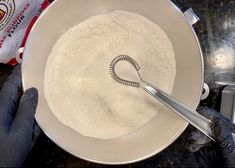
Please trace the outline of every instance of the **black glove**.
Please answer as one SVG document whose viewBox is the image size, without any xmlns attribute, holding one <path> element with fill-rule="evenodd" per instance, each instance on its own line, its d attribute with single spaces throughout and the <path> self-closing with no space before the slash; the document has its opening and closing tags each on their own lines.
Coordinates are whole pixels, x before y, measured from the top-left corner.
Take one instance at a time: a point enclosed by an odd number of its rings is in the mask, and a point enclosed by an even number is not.
<svg viewBox="0 0 235 168">
<path fill-rule="evenodd" d="M 216 141 L 219 145 L 220 151 L 222 152 L 224 159 L 226 168 L 227 167 L 235 167 L 235 145 L 232 133 L 235 133 L 235 125 L 228 119 L 222 115 L 218 112 L 207 107 L 199 107 L 197 111 L 203 115 L 207 118 L 212 120 L 213 124 L 212 125 L 212 130 L 215 136 L 215 139 Z"/>
<path fill-rule="evenodd" d="M 34 121 L 34 117 L 37 104 L 38 94 L 36 89 L 30 89 L 25 92 L 21 98 L 21 96 L 23 91 L 22 87 L 21 72 L 21 67 L 17 66 L 4 84 L 0 92 L 0 167 L 17 167 L 21 166 L 30 150 L 32 143 L 32 141 L 35 123 Z"/>
<path fill-rule="evenodd" d="M 211 142 L 211 139 L 200 131 L 194 127 L 192 126 L 191 126 L 187 128 L 187 132 L 188 130 L 189 132 L 187 139 L 186 148 L 191 152 L 196 152 L 202 148 L 206 146 L 207 146 L 208 143 Z"/>
</svg>

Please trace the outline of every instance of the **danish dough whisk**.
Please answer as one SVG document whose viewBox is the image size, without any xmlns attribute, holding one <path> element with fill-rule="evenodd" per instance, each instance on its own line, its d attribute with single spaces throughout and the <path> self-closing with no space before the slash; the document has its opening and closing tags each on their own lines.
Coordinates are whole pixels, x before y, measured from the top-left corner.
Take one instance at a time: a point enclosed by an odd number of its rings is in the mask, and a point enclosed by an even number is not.
<svg viewBox="0 0 235 168">
<path fill-rule="evenodd" d="M 132 87 L 140 88 L 169 108 L 171 110 L 177 114 L 195 127 L 214 141 L 214 135 L 212 132 L 211 127 L 212 121 L 208 119 L 201 115 L 190 107 L 169 95 L 158 88 L 154 86 L 150 83 L 144 80 L 141 76 L 141 68 L 139 64 L 131 57 L 127 55 L 119 55 L 112 60 L 109 68 L 111 77 L 117 82 L 124 85 Z M 126 61 L 132 65 L 136 71 L 138 75 L 139 79 L 139 81 L 132 81 L 119 77 L 116 72 L 116 65 L 122 61 Z"/>
</svg>

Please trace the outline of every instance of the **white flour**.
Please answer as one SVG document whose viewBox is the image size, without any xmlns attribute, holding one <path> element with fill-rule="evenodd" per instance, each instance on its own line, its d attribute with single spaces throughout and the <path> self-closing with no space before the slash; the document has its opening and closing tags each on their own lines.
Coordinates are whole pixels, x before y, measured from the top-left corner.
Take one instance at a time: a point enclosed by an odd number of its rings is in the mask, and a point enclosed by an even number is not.
<svg viewBox="0 0 235 168">
<path fill-rule="evenodd" d="M 142 68 L 142 74 L 145 80 L 149 81 L 166 92 L 171 93 L 173 86 L 176 73 L 176 64 L 174 51 L 170 41 L 164 32 L 155 24 L 146 18 L 138 14 L 121 11 L 117 11 L 106 14 L 94 16 L 73 27 L 60 37 L 53 48 L 48 60 L 45 73 L 45 94 L 49 105 L 52 111 L 59 121 L 86 136 L 104 139 L 116 138 L 136 130 L 145 124 L 157 114 L 161 107 L 159 103 L 140 89 L 124 86 L 117 83 L 110 77 L 109 70 L 109 66 L 113 58 L 119 55 L 124 54 L 131 56 L 139 63 Z M 124 63 L 118 67 L 120 76 L 130 79 L 136 79 L 136 73 L 128 63 Z"/>
</svg>

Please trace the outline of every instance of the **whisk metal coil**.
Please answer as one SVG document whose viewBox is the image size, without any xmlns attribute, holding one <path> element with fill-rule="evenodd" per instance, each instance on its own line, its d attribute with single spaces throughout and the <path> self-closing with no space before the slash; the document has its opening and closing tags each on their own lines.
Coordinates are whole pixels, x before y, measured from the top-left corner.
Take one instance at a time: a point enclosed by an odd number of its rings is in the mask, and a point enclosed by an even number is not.
<svg viewBox="0 0 235 168">
<path fill-rule="evenodd" d="M 139 71 L 141 68 L 137 62 L 131 57 L 126 55 L 120 55 L 116 57 L 112 60 L 112 61 L 109 68 L 110 68 L 110 74 L 114 80 L 121 84 L 128 86 L 136 87 L 139 88 L 140 86 L 140 82 L 136 82 L 127 80 L 120 77 L 116 74 L 115 68 L 118 62 L 122 61 L 126 61 L 130 63 L 134 68 L 137 72 L 140 78 Z"/>
</svg>

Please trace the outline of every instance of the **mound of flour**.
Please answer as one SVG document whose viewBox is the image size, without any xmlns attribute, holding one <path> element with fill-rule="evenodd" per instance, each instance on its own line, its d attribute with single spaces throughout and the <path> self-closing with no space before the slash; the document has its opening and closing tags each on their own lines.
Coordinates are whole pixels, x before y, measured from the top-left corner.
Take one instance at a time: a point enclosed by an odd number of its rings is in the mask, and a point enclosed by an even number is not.
<svg viewBox="0 0 235 168">
<path fill-rule="evenodd" d="M 94 16 L 82 22 L 71 28 L 59 38 L 52 50 L 47 62 L 45 74 L 45 96 L 52 111 L 59 121 L 77 131 L 83 135 L 103 139 L 109 139 L 119 137 L 134 131 L 144 125 L 156 115 L 161 108 L 161 104 L 140 89 L 124 86 L 117 83 L 110 77 L 109 70 L 109 66 L 113 58 L 123 54 L 131 56 L 139 63 L 142 68 L 142 74 L 144 79 L 152 83 L 166 92 L 171 93 L 173 87 L 176 71 L 176 64 L 174 51 L 170 41 L 167 36 L 159 26 L 139 14 L 122 11 L 115 11 L 110 13 L 101 15 Z M 136 73 L 128 63 L 123 62 L 118 65 L 118 74 L 128 79 L 137 79 Z"/>
</svg>

